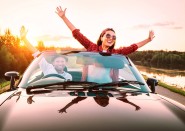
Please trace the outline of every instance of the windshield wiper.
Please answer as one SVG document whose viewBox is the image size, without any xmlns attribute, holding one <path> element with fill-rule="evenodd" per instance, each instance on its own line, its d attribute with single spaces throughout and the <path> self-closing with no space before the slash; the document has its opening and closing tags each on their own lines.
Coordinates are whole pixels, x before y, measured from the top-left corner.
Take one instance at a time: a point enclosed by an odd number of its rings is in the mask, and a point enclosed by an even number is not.
<svg viewBox="0 0 185 131">
<path fill-rule="evenodd" d="M 106 87 L 114 86 L 110 88 L 116 88 L 122 86 L 130 85 L 135 84 L 144 85 L 144 83 L 137 81 L 131 81 L 123 80 L 121 81 L 116 81 L 108 83 L 105 83 L 93 85 L 90 86 L 89 89 L 104 88 L 108 88 Z M 133 86 L 134 89 L 141 89 L 139 87 Z M 110 89 L 109 87 L 108 89 Z"/>
<path fill-rule="evenodd" d="M 48 84 L 36 85 L 31 85 L 27 87 L 26 86 L 26 91 L 29 95 L 31 92 L 31 90 L 35 89 L 39 89 L 36 91 L 32 91 L 32 93 L 36 93 L 39 92 L 44 93 L 48 93 L 54 90 L 65 89 L 63 90 L 67 89 L 67 90 L 71 89 L 75 90 L 73 89 L 85 89 L 89 87 L 90 85 L 94 85 L 98 84 L 94 82 L 80 81 L 67 81 L 65 82 L 60 82 Z M 58 87 L 53 87 L 56 86 Z"/>
<path fill-rule="evenodd" d="M 82 90 L 87 89 L 89 90 L 98 88 L 99 89 L 113 89 L 113 90 L 121 86 L 131 85 L 133 89 L 141 89 L 131 84 L 135 84 L 144 85 L 144 83 L 137 81 L 130 81 L 124 80 L 122 81 L 117 81 L 109 83 L 105 83 L 99 84 L 94 82 L 80 81 L 72 81 L 60 82 L 48 84 L 37 85 L 33 85 L 26 87 L 26 91 L 28 94 L 35 93 L 49 93 L 53 91 L 54 90 Z M 35 91 L 30 91 L 33 90 Z"/>
<path fill-rule="evenodd" d="M 98 84 L 94 82 L 80 81 L 67 81 L 65 82 L 60 82 L 47 84 L 37 85 L 33 85 L 26 87 L 27 89 L 32 88 L 33 89 L 37 88 L 50 87 L 48 86 L 62 85 L 63 88 L 66 88 L 67 86 L 76 85 L 84 87 L 89 87 L 89 85 L 93 85 Z"/>
</svg>

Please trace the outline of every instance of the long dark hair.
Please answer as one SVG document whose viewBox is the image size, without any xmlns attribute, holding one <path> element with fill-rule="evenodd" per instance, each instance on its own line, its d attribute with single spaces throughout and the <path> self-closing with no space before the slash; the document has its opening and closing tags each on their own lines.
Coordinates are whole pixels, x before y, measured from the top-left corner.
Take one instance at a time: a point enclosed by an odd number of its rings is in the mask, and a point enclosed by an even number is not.
<svg viewBox="0 0 185 131">
<path fill-rule="evenodd" d="M 101 96 L 97 95 L 99 96 L 94 97 L 95 102 L 99 105 L 103 107 L 106 107 L 109 103 L 109 97 L 107 96 Z"/>
<path fill-rule="evenodd" d="M 100 46 L 102 45 L 101 36 L 102 38 L 104 34 L 108 31 L 113 31 L 115 33 L 114 29 L 112 28 L 107 28 L 103 30 L 99 37 L 97 41 L 97 45 Z M 109 48 L 110 50 L 114 49 L 115 43 L 110 47 Z"/>
</svg>

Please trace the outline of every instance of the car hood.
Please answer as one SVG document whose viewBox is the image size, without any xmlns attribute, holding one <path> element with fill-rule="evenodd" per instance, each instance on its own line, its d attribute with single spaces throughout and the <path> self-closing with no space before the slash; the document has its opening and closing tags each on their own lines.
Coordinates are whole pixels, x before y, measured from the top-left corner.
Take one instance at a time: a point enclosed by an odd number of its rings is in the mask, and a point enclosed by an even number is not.
<svg viewBox="0 0 185 131">
<path fill-rule="evenodd" d="M 154 94 L 143 94 L 118 97 L 111 97 L 98 99 L 94 97 L 63 96 L 54 96 L 46 94 L 44 95 L 25 95 L 20 93 L 22 92 L 18 92 L 10 97 L 0 106 L 0 126 L 1 130 L 27 130 L 25 131 L 34 130 L 89 130 L 128 130 L 179 130 L 185 130 L 185 110 L 172 103 L 168 100 Z"/>
</svg>

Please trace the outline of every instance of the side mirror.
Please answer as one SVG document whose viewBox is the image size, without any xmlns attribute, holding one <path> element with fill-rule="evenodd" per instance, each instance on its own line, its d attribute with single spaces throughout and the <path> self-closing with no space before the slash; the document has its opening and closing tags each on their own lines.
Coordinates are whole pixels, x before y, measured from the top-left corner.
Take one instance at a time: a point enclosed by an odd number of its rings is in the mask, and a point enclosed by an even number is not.
<svg viewBox="0 0 185 131">
<path fill-rule="evenodd" d="M 148 78 L 147 81 L 148 86 L 150 86 L 152 93 L 155 93 L 155 86 L 159 85 L 158 84 L 158 80 L 154 78 Z"/>
<path fill-rule="evenodd" d="M 8 71 L 10 72 L 6 72 L 5 75 L 5 79 L 8 81 L 10 81 L 10 90 L 15 90 L 15 80 L 19 79 L 19 73 L 15 71 Z"/>
</svg>

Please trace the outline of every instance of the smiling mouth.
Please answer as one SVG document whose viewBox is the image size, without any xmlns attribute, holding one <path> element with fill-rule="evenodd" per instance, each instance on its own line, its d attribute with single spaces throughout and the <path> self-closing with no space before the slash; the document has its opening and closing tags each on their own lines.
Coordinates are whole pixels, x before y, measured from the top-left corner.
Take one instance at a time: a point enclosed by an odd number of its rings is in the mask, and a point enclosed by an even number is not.
<svg viewBox="0 0 185 131">
<path fill-rule="evenodd" d="M 114 42 L 112 41 L 107 41 L 108 44 L 112 44 Z"/>
</svg>

